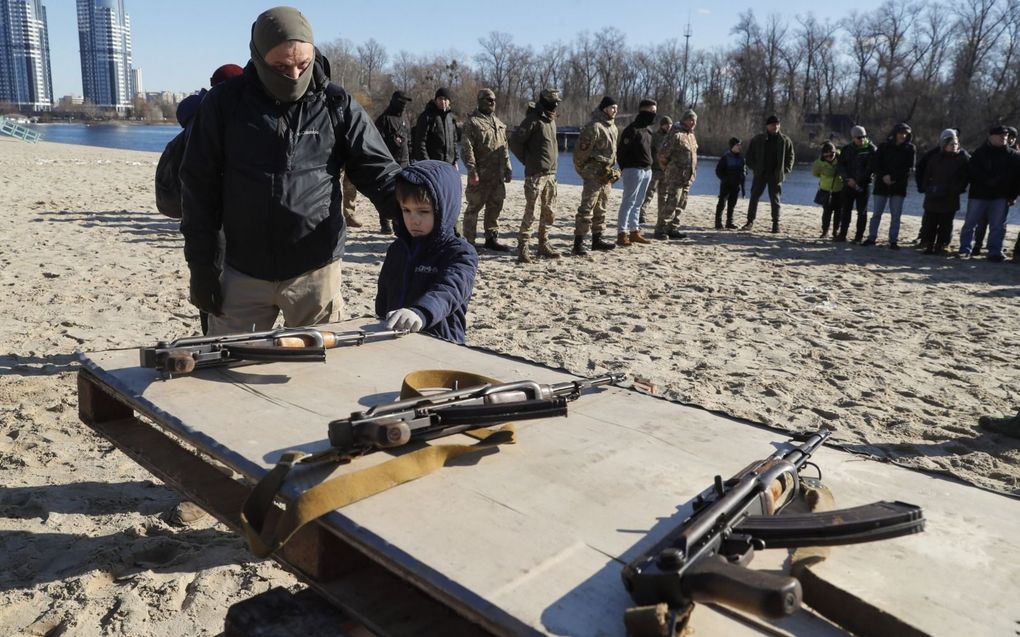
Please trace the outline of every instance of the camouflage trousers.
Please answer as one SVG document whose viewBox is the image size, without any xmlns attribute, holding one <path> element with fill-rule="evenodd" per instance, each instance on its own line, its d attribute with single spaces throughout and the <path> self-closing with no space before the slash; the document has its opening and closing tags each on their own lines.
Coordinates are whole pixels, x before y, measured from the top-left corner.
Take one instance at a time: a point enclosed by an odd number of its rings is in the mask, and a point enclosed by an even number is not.
<svg viewBox="0 0 1020 637">
<path fill-rule="evenodd" d="M 665 190 L 662 186 L 664 172 L 657 170 L 653 170 L 651 180 L 648 187 L 645 198 L 641 205 L 640 212 L 641 217 L 646 217 L 648 207 L 652 200 L 657 195 L 657 206 L 656 211 L 661 210 L 665 204 Z"/>
<path fill-rule="evenodd" d="M 530 175 L 525 178 L 524 187 L 526 202 L 524 214 L 518 238 L 519 242 L 525 244 L 530 240 L 532 225 L 534 221 L 536 204 L 540 205 L 540 218 L 538 232 L 539 243 L 546 242 L 548 235 L 548 227 L 554 223 L 554 212 L 552 206 L 556 203 L 557 191 L 556 179 L 554 174 Z"/>
<path fill-rule="evenodd" d="M 504 180 L 498 178 L 481 178 L 477 184 L 473 185 L 469 183 L 465 190 L 465 196 L 467 203 L 463 217 L 463 236 L 469 243 L 474 243 L 477 231 L 478 213 L 484 207 L 483 233 L 487 236 L 498 232 L 498 220 L 503 208 L 506 192 Z"/>
<path fill-rule="evenodd" d="M 586 236 L 589 231 L 600 234 L 604 231 L 608 198 L 612 185 L 596 179 L 584 178 L 580 205 L 575 216 L 575 236 Z"/>
<path fill-rule="evenodd" d="M 353 183 L 350 181 L 345 171 L 342 181 L 342 191 L 343 195 L 342 202 L 342 208 L 345 219 L 349 219 L 354 218 L 356 210 L 356 201 L 358 193 Z"/>
<path fill-rule="evenodd" d="M 669 232 L 678 228 L 680 215 L 685 211 L 688 201 L 689 183 L 684 185 L 678 182 L 671 182 L 663 180 L 660 185 L 665 194 L 664 202 L 660 205 L 655 228 L 655 232 Z"/>
</svg>

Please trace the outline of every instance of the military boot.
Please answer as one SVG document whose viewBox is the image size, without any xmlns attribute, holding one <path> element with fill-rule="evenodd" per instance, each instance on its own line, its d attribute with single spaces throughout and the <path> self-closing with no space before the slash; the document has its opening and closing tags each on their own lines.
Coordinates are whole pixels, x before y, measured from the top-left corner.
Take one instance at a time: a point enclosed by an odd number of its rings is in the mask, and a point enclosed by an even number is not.
<svg viewBox="0 0 1020 637">
<path fill-rule="evenodd" d="M 393 235 L 394 233 L 393 226 L 390 220 L 386 218 L 380 218 L 380 232 L 385 235 Z"/>
<path fill-rule="evenodd" d="M 509 246 L 499 243 L 497 239 L 498 233 L 494 231 L 486 232 L 486 237 L 484 247 L 488 250 L 498 252 L 508 252 L 511 250 Z"/>
<path fill-rule="evenodd" d="M 533 263 L 533 260 L 529 254 L 528 241 L 524 240 L 519 240 L 517 250 L 517 262 L 523 264 Z"/>
<path fill-rule="evenodd" d="M 574 240 L 573 246 L 571 254 L 575 256 L 586 256 L 588 253 L 584 246 L 584 237 L 575 235 Z"/>
<path fill-rule="evenodd" d="M 771 233 L 779 233 L 780 231 L 780 226 L 778 220 L 774 220 L 772 223 Z"/>
<path fill-rule="evenodd" d="M 537 257 L 551 259 L 560 259 L 562 255 L 557 252 L 551 247 L 547 241 L 540 240 L 537 251 Z"/>
<path fill-rule="evenodd" d="M 596 251 L 607 251 L 612 250 L 616 247 L 613 243 L 604 241 L 602 238 L 602 233 L 592 233 L 592 249 Z"/>
</svg>

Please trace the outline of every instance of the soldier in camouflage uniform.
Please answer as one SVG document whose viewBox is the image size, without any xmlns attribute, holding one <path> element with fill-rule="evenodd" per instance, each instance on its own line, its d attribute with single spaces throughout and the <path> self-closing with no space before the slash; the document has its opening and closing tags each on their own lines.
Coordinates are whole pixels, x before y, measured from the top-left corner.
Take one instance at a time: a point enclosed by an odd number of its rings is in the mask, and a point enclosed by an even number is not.
<svg viewBox="0 0 1020 637">
<path fill-rule="evenodd" d="M 342 208 L 346 223 L 350 228 L 358 228 L 364 225 L 356 219 L 356 208 L 357 190 L 344 171 L 342 177 Z"/>
<path fill-rule="evenodd" d="M 478 213 L 484 205 L 485 210 L 484 221 L 485 249 L 507 253 L 511 248 L 498 242 L 498 219 L 502 209 L 506 193 L 505 184 L 511 180 L 512 172 L 509 155 L 506 125 L 494 115 L 495 95 L 492 90 L 486 88 L 479 90 L 477 108 L 468 118 L 463 127 L 462 140 L 462 159 L 468 172 L 467 186 L 465 192 L 467 203 L 463 219 L 463 237 L 474 246 L 477 227 Z"/>
<path fill-rule="evenodd" d="M 648 206 L 657 193 L 657 211 L 664 208 L 665 200 L 665 190 L 660 186 L 664 173 L 659 164 L 657 158 L 653 158 L 651 181 L 640 209 L 639 223 L 645 223 Z M 672 118 L 664 115 L 660 120 L 660 127 L 653 133 L 652 140 L 653 153 L 657 155 L 658 151 L 662 146 L 673 124 Z"/>
<path fill-rule="evenodd" d="M 686 209 L 689 189 L 696 177 L 697 157 L 698 144 L 694 132 L 697 121 L 697 114 L 689 109 L 683 115 L 679 124 L 674 126 L 659 151 L 658 160 L 664 172 L 661 186 L 665 192 L 664 206 L 660 208 L 654 234 L 655 239 L 684 239 L 687 235 L 678 231 L 680 214 Z"/>
<path fill-rule="evenodd" d="M 532 263 L 528 249 L 536 204 L 540 203 L 541 213 L 538 231 L 538 257 L 558 259 L 561 255 L 551 248 L 548 242 L 548 229 L 554 222 L 553 206 L 557 196 L 556 179 L 558 153 L 555 118 L 557 107 L 561 101 L 560 92 L 555 89 L 544 89 L 537 103 L 531 105 L 523 122 L 511 134 L 509 142 L 510 150 L 524 166 L 525 177 L 524 186 L 526 205 L 518 239 L 518 249 L 517 254 L 519 263 Z"/>
<path fill-rule="evenodd" d="M 579 257 L 588 254 L 582 243 L 590 228 L 592 232 L 592 250 L 613 250 L 615 245 L 602 239 L 609 193 L 614 182 L 620 177 L 620 171 L 615 166 L 618 131 L 614 119 L 618 110 L 617 101 L 606 95 L 592 114 L 591 120 L 582 128 L 573 156 L 575 169 L 583 181 L 582 199 L 575 218 L 575 236 L 572 254 Z"/>
</svg>

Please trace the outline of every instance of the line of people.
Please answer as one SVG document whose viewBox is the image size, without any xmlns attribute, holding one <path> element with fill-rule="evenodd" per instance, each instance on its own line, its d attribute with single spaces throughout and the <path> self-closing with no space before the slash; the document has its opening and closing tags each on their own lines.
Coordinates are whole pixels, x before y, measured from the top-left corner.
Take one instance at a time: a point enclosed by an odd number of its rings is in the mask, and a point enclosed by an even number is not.
<svg viewBox="0 0 1020 637">
<path fill-rule="evenodd" d="M 922 225 L 917 241 L 918 248 L 927 254 L 948 254 L 953 232 L 953 222 L 961 204 L 961 195 L 969 190 L 966 216 L 960 235 L 958 257 L 967 258 L 980 253 L 986 229 L 988 234 L 987 259 L 994 262 L 1005 261 L 1004 242 L 1009 208 L 1020 194 L 1020 155 L 1015 128 L 999 125 L 990 126 L 986 140 L 972 155 L 961 147 L 957 130 L 942 130 L 937 144 L 917 160 L 910 126 L 899 122 L 878 147 L 870 140 L 864 127 L 856 126 L 851 129 L 851 141 L 839 150 L 829 141 L 822 144 L 820 157 L 812 164 L 812 172 L 820 182 L 815 201 L 822 206 L 822 238 L 832 235 L 833 241 L 846 241 L 854 209 L 858 212 L 852 241 L 866 247 L 877 243 L 883 215 L 888 206 L 891 218 L 888 231 L 888 246 L 899 250 L 900 219 L 912 171 L 918 192 L 924 195 Z M 873 194 L 873 212 L 868 223 L 868 202 Z M 1019 237 L 1013 259 L 1020 262 L 1020 241 Z"/>
</svg>

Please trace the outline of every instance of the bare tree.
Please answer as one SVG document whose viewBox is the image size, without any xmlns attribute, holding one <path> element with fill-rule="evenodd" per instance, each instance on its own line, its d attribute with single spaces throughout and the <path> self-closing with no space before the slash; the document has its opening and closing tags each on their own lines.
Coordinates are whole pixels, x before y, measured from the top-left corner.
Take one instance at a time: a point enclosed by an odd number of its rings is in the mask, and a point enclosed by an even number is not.
<svg viewBox="0 0 1020 637">
<path fill-rule="evenodd" d="M 364 80 L 363 84 L 369 95 L 374 95 L 373 90 L 373 82 L 374 76 L 382 70 L 388 60 L 388 56 L 384 46 L 373 39 L 369 39 L 363 44 L 357 46 L 357 59 L 361 68 L 361 73 Z"/>
<path fill-rule="evenodd" d="M 352 85 L 357 79 L 358 62 L 355 57 L 353 44 L 350 40 L 343 38 L 338 38 L 325 44 L 319 45 L 319 50 L 329 60 L 331 68 L 331 79 L 342 86 Z"/>
</svg>

